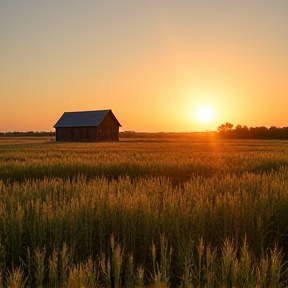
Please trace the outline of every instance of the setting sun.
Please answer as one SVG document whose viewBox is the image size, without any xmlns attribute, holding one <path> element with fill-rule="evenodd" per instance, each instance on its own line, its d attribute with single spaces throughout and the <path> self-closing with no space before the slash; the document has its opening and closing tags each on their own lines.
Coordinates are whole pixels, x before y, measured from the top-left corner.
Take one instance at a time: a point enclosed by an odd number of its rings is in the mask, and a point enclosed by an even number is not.
<svg viewBox="0 0 288 288">
<path fill-rule="evenodd" d="M 198 121 L 207 123 L 211 121 L 212 121 L 215 116 L 215 111 L 213 107 L 208 105 L 200 105 L 202 106 L 198 106 L 195 111 L 195 117 L 196 117 Z"/>
<path fill-rule="evenodd" d="M 112 110 L 121 124 L 121 131 L 154 132 L 195 132 L 214 131 L 225 122 L 253 127 L 288 127 L 287 109 L 288 41 L 287 35 L 288 19 L 288 0 L 262 1 L 205 1 L 201 0 L 189 1 L 72 1 L 67 0 L 57 1 L 0 1 L 0 31 L 1 35 L 0 56 L 0 133 L 32 131 L 55 131 L 54 124 L 64 112 L 79 111 Z"/>
</svg>

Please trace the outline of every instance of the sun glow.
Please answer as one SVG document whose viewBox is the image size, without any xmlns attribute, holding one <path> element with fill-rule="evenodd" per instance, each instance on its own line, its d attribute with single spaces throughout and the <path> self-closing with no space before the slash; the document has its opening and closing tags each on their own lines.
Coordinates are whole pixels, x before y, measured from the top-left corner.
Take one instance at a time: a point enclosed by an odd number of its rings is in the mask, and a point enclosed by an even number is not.
<svg viewBox="0 0 288 288">
<path fill-rule="evenodd" d="M 208 105 L 200 105 L 202 106 L 198 106 L 195 110 L 195 116 L 198 121 L 205 123 L 211 122 L 214 119 L 215 115 L 215 111 L 213 107 Z"/>
</svg>

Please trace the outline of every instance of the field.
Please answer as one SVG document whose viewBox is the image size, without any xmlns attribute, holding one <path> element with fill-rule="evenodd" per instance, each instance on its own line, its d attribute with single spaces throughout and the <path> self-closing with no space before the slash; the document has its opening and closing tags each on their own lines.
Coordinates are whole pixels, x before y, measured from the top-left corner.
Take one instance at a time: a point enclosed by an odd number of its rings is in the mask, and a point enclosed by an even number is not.
<svg viewBox="0 0 288 288">
<path fill-rule="evenodd" d="M 288 287 L 288 141 L 234 140 L 222 140 L 212 136 L 174 135 L 164 135 L 156 137 L 143 136 L 139 138 L 135 136 L 121 139 L 116 143 L 57 143 L 51 138 L 0 138 L 0 276 L 4 287 L 65 287 L 69 288 L 112 287 L 208 287 Z"/>
</svg>

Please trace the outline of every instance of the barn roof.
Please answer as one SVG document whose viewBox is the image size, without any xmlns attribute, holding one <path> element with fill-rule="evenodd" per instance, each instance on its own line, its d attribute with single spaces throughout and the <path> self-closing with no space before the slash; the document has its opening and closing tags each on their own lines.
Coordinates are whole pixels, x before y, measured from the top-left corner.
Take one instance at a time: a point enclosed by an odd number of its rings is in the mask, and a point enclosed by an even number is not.
<svg viewBox="0 0 288 288">
<path fill-rule="evenodd" d="M 117 122 L 118 122 L 119 126 L 121 126 L 121 125 L 116 118 L 112 112 L 112 110 L 96 110 L 94 111 L 87 111 L 69 112 L 65 112 L 54 126 L 54 128 L 63 127 L 76 127 L 99 126 L 99 125 L 103 120 L 107 114 L 111 112 Z"/>
</svg>

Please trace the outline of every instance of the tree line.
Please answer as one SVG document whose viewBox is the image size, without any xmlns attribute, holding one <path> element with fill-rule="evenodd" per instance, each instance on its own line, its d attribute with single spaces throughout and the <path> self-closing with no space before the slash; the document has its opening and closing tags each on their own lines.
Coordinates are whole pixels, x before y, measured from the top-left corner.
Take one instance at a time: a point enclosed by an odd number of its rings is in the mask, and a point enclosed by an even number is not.
<svg viewBox="0 0 288 288">
<path fill-rule="evenodd" d="M 46 136 L 44 137 L 51 136 L 55 136 L 55 132 L 49 131 L 31 131 L 23 132 L 15 131 L 13 132 L 0 132 L 0 137 L 27 137 L 38 136 L 36 137 L 42 136 Z"/>
<path fill-rule="evenodd" d="M 245 125 L 243 126 L 239 124 L 234 127 L 234 125 L 230 123 L 226 122 L 225 124 L 220 125 L 217 129 L 221 138 L 242 139 L 278 139 L 287 140 L 288 138 L 288 127 L 284 127 L 280 128 L 275 126 L 271 126 L 270 128 L 264 127 L 266 126 L 254 127 L 249 127 L 249 128 Z"/>
</svg>

